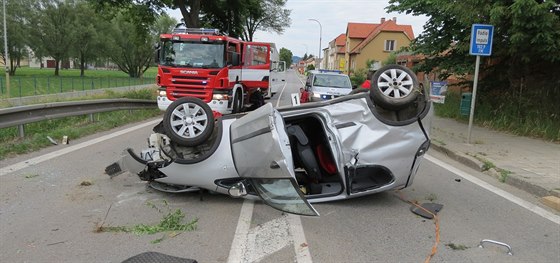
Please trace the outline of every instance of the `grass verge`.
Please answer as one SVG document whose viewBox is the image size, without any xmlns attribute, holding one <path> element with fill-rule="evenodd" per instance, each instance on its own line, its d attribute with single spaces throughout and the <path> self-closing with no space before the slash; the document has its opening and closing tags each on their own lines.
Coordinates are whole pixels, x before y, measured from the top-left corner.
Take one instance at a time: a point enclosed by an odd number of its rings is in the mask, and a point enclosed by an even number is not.
<svg viewBox="0 0 560 263">
<path fill-rule="evenodd" d="M 157 73 L 157 68 L 151 68 L 146 72 L 142 78 L 130 78 L 125 72 L 114 70 L 85 70 L 85 77 L 80 77 L 80 69 L 75 69 L 59 70 L 59 76 L 54 76 L 54 69 L 41 69 L 35 68 L 23 67 L 16 70 L 16 75 L 10 77 L 10 98 L 61 93 L 75 91 L 79 91 L 108 88 L 149 84 L 155 83 L 155 77 Z M 5 77 L 0 76 L 0 98 L 8 98 Z"/>
<path fill-rule="evenodd" d="M 515 100 L 504 95 L 503 97 L 498 97 L 486 98 L 483 96 L 477 99 L 475 111 L 474 122 L 478 125 L 496 130 L 503 131 L 517 135 L 538 138 L 558 143 L 560 143 L 560 113 L 554 113 L 553 106 L 549 105 L 519 105 Z M 460 94 L 456 92 L 451 92 L 447 94 L 444 104 L 434 104 L 436 116 L 455 119 L 459 121 L 467 122 L 469 110 L 461 109 L 461 102 L 462 98 Z M 466 115 L 460 113 L 467 113 Z"/>
<path fill-rule="evenodd" d="M 19 154 L 29 153 L 46 147 L 52 144 L 48 139 L 47 136 L 60 141 L 63 136 L 68 136 L 69 141 L 89 135 L 104 131 L 127 124 L 148 119 L 157 116 L 161 116 L 162 112 L 155 107 L 154 109 L 136 110 L 123 110 L 96 114 L 93 122 L 90 121 L 89 116 L 79 116 L 56 119 L 38 122 L 25 125 L 25 131 L 26 137 L 22 138 L 18 137 L 18 131 L 17 127 L 12 127 L 0 129 L 0 160 Z M 143 99 L 155 100 L 154 94 L 153 90 L 140 90 L 121 93 L 106 91 L 103 96 L 83 97 L 82 99 L 120 98 Z"/>
</svg>

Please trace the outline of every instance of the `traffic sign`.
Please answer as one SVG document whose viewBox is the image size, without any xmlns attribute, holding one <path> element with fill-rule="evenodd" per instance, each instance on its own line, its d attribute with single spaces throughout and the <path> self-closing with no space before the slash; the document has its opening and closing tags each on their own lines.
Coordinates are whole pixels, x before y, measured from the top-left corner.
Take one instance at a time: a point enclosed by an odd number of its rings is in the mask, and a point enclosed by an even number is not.
<svg viewBox="0 0 560 263">
<path fill-rule="evenodd" d="M 491 56 L 493 35 L 494 25 L 474 24 L 473 23 L 471 32 L 470 53 L 471 55 L 484 56 Z"/>
</svg>

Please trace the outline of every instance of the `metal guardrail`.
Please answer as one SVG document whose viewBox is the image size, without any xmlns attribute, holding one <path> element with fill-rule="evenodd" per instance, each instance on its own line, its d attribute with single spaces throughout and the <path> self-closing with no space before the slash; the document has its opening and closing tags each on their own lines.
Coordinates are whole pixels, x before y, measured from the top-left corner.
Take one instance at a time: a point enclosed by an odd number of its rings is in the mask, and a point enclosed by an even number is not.
<svg viewBox="0 0 560 263">
<path fill-rule="evenodd" d="M 33 105 L 5 108 L 0 110 L 0 128 L 19 126 L 19 135 L 23 138 L 24 124 L 53 119 L 98 113 L 119 110 L 128 110 L 150 108 L 156 108 L 158 103 L 154 100 L 122 99 L 103 99 L 99 100 L 92 100 L 65 102 L 49 103 Z"/>
</svg>

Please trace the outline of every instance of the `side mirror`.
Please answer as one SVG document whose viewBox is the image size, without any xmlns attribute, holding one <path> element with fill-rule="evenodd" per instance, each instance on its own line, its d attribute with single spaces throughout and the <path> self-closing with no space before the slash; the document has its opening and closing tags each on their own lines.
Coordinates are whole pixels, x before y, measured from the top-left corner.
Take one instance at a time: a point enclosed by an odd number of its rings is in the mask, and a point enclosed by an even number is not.
<svg viewBox="0 0 560 263">
<path fill-rule="evenodd" d="M 160 60 L 160 53 L 161 49 L 159 43 L 158 43 L 154 45 L 154 63 L 159 64 Z"/>
<path fill-rule="evenodd" d="M 245 184 L 242 181 L 236 183 L 229 188 L 228 193 L 231 197 L 242 197 L 247 195 L 247 192 Z"/>
</svg>

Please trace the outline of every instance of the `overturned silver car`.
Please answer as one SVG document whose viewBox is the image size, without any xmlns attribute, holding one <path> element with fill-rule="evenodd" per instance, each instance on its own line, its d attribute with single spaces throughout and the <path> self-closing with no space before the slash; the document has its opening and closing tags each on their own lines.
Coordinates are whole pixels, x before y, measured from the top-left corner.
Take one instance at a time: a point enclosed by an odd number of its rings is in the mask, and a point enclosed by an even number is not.
<svg viewBox="0 0 560 263">
<path fill-rule="evenodd" d="M 423 155 L 428 150 L 430 143 L 429 134 L 432 110 L 429 98 L 419 87 L 416 77 L 409 69 L 394 64 L 379 70 L 373 77 L 371 90 L 337 98 L 332 100 L 276 109 L 269 103 L 247 114 L 235 114 L 214 118 L 212 111 L 203 101 L 193 98 L 182 98 L 169 105 L 162 122 L 155 127 L 150 137 L 147 149 L 137 153 L 130 149 L 120 162 L 109 166 L 109 174 L 126 169 L 137 174 L 153 188 L 169 192 L 186 192 L 204 189 L 233 196 L 260 198 L 267 204 L 282 211 L 303 215 L 319 215 L 309 203 L 337 200 L 356 197 L 394 189 L 401 189 L 411 185 Z"/>
</svg>

